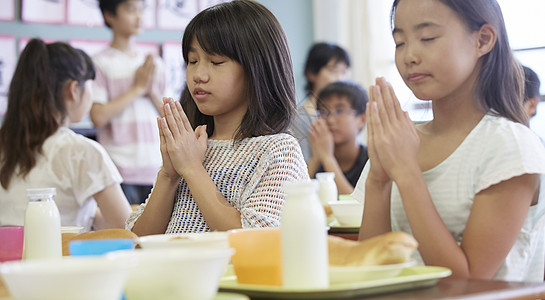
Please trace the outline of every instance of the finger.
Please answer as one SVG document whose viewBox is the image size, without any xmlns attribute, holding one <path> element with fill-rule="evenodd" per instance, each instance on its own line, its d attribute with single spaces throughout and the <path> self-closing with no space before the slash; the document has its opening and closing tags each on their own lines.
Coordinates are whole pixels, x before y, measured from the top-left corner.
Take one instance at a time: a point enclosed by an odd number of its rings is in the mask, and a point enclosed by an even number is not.
<svg viewBox="0 0 545 300">
<path fill-rule="evenodd" d="M 178 124 L 173 114 L 172 107 L 171 103 L 169 103 L 165 105 L 165 118 L 169 131 L 173 137 L 179 137 L 181 134 Z"/>
<path fill-rule="evenodd" d="M 208 136 L 207 132 L 206 131 L 206 125 L 201 125 L 197 127 L 195 131 L 197 139 L 201 144 L 205 145 L 207 144 Z"/>
<path fill-rule="evenodd" d="M 164 140 L 165 144 L 174 144 L 175 142 L 174 136 L 173 135 L 168 125 L 167 119 L 165 118 L 161 118 L 160 121 L 162 133 Z"/>
<path fill-rule="evenodd" d="M 401 106 L 392 86 L 390 83 L 384 80 L 384 81 L 386 85 L 386 91 L 388 95 L 388 96 L 391 100 L 392 106 L 398 120 L 403 120 L 404 118 L 404 112 Z"/>
<path fill-rule="evenodd" d="M 385 80 L 382 78 L 376 78 L 377 88 L 377 100 L 381 120 L 386 124 L 389 124 L 395 116 L 395 114 L 393 111 L 393 107 L 389 92 L 385 84 Z"/>
<path fill-rule="evenodd" d="M 179 101 L 175 101 L 175 106 L 177 110 L 181 117 L 181 122 L 182 122 L 185 129 L 185 130 L 189 131 L 193 131 L 192 126 Z"/>
</svg>

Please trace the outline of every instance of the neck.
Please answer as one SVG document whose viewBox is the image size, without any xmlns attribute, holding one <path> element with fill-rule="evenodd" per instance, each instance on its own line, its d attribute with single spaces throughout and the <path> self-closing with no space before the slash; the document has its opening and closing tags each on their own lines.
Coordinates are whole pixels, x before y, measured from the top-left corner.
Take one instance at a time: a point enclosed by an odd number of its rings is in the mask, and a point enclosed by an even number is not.
<svg viewBox="0 0 545 300">
<path fill-rule="evenodd" d="M 335 157 L 341 168 L 344 172 L 346 167 L 351 167 L 359 154 L 360 148 L 360 144 L 358 144 L 354 138 L 349 142 L 335 145 Z"/>
<path fill-rule="evenodd" d="M 228 140 L 233 139 L 238 128 L 241 123 L 243 115 L 242 116 L 238 116 L 234 118 L 232 117 L 214 116 L 214 132 L 210 138 L 216 140 Z"/>
<path fill-rule="evenodd" d="M 110 46 L 116 49 L 126 53 L 130 54 L 133 50 L 134 39 L 130 36 L 126 36 L 114 33 L 114 36 Z"/>
</svg>

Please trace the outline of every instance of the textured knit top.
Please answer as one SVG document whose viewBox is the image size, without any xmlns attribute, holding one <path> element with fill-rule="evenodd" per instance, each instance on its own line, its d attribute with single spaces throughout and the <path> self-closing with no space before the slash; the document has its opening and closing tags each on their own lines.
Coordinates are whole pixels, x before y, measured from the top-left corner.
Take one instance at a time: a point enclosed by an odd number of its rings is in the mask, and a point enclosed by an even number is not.
<svg viewBox="0 0 545 300">
<path fill-rule="evenodd" d="M 500 117 L 486 115 L 451 155 L 435 167 L 422 173 L 438 213 L 456 241 L 460 244 L 476 194 L 498 183 L 523 174 L 545 174 L 545 149 L 537 136 L 527 127 Z M 513 281 L 543 281 L 545 252 L 545 219 L 544 215 L 545 195 L 544 175 L 541 175 L 541 192 L 539 196 L 538 204 L 531 206 L 523 226 L 516 241 L 501 267 L 495 275 L 493 279 Z M 394 182 L 391 194 L 391 214 L 392 230 L 399 230 L 412 233 L 398 189 Z M 365 180 L 368 174 L 370 162 L 365 167 L 352 196 L 363 202 L 365 193 Z M 519 201 L 515 197 L 512 201 Z"/>
<path fill-rule="evenodd" d="M 235 143 L 231 140 L 209 140 L 203 165 L 218 189 L 228 202 L 240 212 L 242 228 L 256 227 L 279 227 L 281 211 L 286 197 L 283 187 L 284 182 L 308 179 L 307 167 L 296 139 L 289 134 L 276 134 L 243 139 L 240 143 Z M 178 184 L 173 211 L 166 233 L 178 233 L 211 231 L 203 217 L 193 197 L 185 180 L 181 178 Z M 139 206 L 128 219 L 126 228 L 130 230 L 145 208 L 147 202 Z"/>
</svg>

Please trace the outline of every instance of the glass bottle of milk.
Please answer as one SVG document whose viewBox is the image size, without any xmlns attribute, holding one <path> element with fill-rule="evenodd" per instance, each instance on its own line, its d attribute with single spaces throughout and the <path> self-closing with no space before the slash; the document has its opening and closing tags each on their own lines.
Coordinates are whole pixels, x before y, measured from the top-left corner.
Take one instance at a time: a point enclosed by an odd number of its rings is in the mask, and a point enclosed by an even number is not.
<svg viewBox="0 0 545 300">
<path fill-rule="evenodd" d="M 280 224 L 281 232 L 283 283 L 283 287 L 287 288 L 308 289 L 329 288 L 329 264 L 328 255 L 327 228 L 325 222 L 325 214 L 317 194 L 318 184 L 315 179 L 311 181 L 286 182 L 283 187 L 286 194 L 286 201 L 283 207 Z"/>
<path fill-rule="evenodd" d="M 321 202 L 324 208 L 328 206 L 330 202 L 338 201 L 338 192 L 336 184 L 334 180 L 335 176 L 335 172 L 318 172 L 315 176 L 319 183 L 319 187 L 318 194 Z M 331 212 L 328 214 L 326 214 L 326 223 L 331 224 L 336 220 L 333 214 Z"/>
<path fill-rule="evenodd" d="M 24 226 L 24 243 L 23 258 L 27 260 L 41 259 L 62 258 L 61 229 L 61 224 L 59 211 L 54 201 L 54 197 L 56 193 L 56 188 L 41 188 L 37 189 L 26 189 L 28 199 L 28 203 L 25 215 Z"/>
</svg>

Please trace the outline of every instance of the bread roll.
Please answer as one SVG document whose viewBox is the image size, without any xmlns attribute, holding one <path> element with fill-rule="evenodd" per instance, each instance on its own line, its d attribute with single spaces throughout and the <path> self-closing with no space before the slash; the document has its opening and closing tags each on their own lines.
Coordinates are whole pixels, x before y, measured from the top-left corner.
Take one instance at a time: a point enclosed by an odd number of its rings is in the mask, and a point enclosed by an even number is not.
<svg viewBox="0 0 545 300">
<path fill-rule="evenodd" d="M 364 266 L 379 265 L 403 263 L 409 261 L 411 255 L 416 249 L 418 245 L 417 241 L 409 234 L 399 231 L 391 232 L 361 241 L 353 241 L 334 236 L 328 236 L 329 258 L 329 264 L 333 266 Z"/>
</svg>

